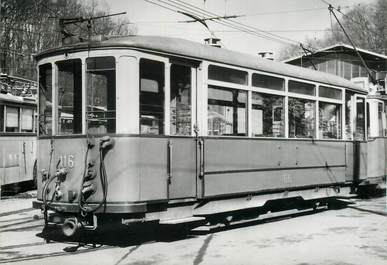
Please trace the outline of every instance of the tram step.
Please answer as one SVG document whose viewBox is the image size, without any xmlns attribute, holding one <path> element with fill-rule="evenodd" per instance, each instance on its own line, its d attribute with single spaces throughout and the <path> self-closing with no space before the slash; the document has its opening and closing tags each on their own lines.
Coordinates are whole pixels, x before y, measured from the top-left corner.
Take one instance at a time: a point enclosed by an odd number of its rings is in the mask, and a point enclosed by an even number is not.
<svg viewBox="0 0 387 265">
<path fill-rule="evenodd" d="M 174 219 L 160 221 L 159 225 L 172 225 L 181 224 L 190 223 L 201 222 L 205 222 L 205 218 L 203 217 L 186 217 L 188 218 Z"/>
</svg>

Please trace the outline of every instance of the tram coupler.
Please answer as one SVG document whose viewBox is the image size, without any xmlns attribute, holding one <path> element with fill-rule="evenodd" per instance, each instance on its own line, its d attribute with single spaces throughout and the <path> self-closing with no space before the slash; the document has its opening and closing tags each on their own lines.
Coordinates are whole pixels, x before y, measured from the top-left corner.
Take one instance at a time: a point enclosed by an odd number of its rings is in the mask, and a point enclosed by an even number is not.
<svg viewBox="0 0 387 265">
<path fill-rule="evenodd" d="M 62 233 L 67 237 L 71 237 L 77 234 L 83 230 L 96 230 L 98 224 L 96 215 L 92 215 L 86 217 L 80 216 L 65 216 L 61 214 L 56 213 L 49 214 L 46 226 L 49 227 L 54 227 L 61 228 Z"/>
</svg>

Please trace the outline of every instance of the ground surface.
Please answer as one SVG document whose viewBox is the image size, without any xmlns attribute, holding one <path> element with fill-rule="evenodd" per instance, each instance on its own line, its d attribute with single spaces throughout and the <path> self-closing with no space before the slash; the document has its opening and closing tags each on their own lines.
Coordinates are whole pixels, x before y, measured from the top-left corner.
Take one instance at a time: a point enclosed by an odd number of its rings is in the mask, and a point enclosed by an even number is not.
<svg viewBox="0 0 387 265">
<path fill-rule="evenodd" d="M 119 265 L 130 264 L 188 264 L 293 264 L 297 265 L 318 264 L 339 264 L 343 265 L 358 264 L 387 265 L 387 219 L 386 196 L 372 199 L 353 199 L 354 204 L 338 210 L 327 210 L 312 214 L 294 215 L 287 218 L 272 220 L 268 222 L 255 222 L 214 233 L 194 234 L 184 238 L 170 237 L 166 240 L 155 239 L 151 236 L 146 239 L 140 235 L 134 235 L 122 230 L 110 232 L 108 239 L 103 236 L 91 237 L 98 243 L 96 249 L 89 245 L 78 247 L 76 242 L 55 241 L 47 245 L 42 237 L 43 220 L 40 211 L 31 209 L 32 198 L 8 198 L 0 201 L 0 264 L 56 264 L 99 264 Z"/>
</svg>

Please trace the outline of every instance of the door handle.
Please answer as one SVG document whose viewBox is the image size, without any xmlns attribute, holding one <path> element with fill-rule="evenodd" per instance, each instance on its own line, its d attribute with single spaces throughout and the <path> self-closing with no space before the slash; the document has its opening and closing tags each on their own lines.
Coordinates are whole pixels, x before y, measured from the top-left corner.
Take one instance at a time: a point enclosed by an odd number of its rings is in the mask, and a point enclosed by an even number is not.
<svg viewBox="0 0 387 265">
<path fill-rule="evenodd" d="M 171 141 L 168 141 L 168 165 L 167 170 L 168 179 L 167 181 L 169 186 L 171 183 L 172 177 L 172 173 L 173 157 L 173 145 Z"/>
</svg>

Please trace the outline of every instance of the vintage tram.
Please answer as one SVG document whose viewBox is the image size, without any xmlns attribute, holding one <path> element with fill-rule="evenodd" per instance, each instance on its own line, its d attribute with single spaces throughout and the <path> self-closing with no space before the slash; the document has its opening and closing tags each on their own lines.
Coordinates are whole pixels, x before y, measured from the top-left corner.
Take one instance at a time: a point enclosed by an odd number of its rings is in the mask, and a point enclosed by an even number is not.
<svg viewBox="0 0 387 265">
<path fill-rule="evenodd" d="M 1 163 L 0 174 L 0 183 L 1 189 L 14 192 L 19 190 L 21 184 L 25 182 L 29 184 L 36 182 L 36 137 L 35 126 L 36 102 L 34 98 L 17 96 L 7 93 L 0 93 L 0 159 Z"/>
<path fill-rule="evenodd" d="M 163 224 L 190 224 L 194 226 L 200 223 L 225 218 L 230 221 L 236 213 L 247 210 L 251 213 L 276 200 L 296 198 L 314 205 L 329 198 L 350 196 L 367 178 L 367 154 L 366 97 L 367 91 L 339 77 L 181 39 L 152 36 L 130 36 L 109 38 L 64 46 L 43 52 L 37 56 L 39 77 L 38 192 L 34 207 L 45 210 L 46 226 L 60 225 L 66 235 L 73 235 L 78 228 L 94 229 L 108 217 L 126 224 L 152 222 Z"/>
</svg>

